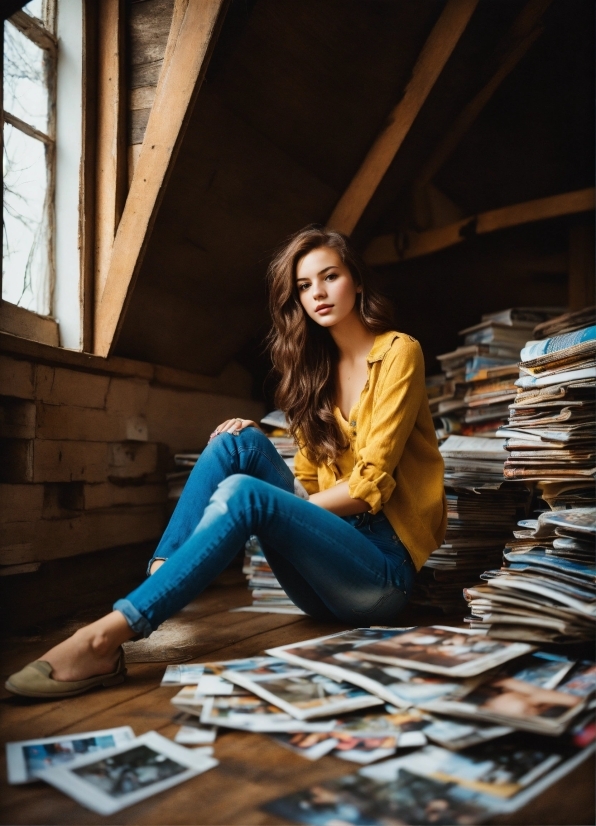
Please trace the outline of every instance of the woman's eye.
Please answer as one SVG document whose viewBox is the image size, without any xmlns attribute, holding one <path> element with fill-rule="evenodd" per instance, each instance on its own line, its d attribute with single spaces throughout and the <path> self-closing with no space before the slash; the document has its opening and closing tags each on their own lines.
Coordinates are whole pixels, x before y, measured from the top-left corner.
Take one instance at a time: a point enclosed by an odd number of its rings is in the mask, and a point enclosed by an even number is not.
<svg viewBox="0 0 596 826">
<path fill-rule="evenodd" d="M 335 273 L 330 273 L 326 276 L 325 280 L 334 280 L 337 276 L 337 274 Z"/>
<path fill-rule="evenodd" d="M 299 291 L 303 291 L 309 287 L 310 285 L 307 283 L 301 283 L 298 287 Z"/>
</svg>

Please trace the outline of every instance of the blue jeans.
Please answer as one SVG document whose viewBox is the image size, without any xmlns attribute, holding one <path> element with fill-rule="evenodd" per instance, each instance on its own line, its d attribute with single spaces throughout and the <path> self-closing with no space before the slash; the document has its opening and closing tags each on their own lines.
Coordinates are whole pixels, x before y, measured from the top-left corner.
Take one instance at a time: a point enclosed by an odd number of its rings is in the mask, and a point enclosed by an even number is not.
<svg viewBox="0 0 596 826">
<path fill-rule="evenodd" d="M 416 570 L 409 555 L 382 512 L 341 518 L 295 495 L 292 474 L 271 443 L 257 428 L 249 427 L 236 436 L 226 433 L 216 436 L 206 448 L 192 472 L 153 558 L 168 560 L 127 597 L 114 603 L 135 632 L 147 636 L 163 622 L 194 599 L 225 569 L 253 533 L 258 536 L 272 570 L 293 603 L 315 619 L 342 621 L 351 626 L 393 625 L 411 595 Z"/>
</svg>

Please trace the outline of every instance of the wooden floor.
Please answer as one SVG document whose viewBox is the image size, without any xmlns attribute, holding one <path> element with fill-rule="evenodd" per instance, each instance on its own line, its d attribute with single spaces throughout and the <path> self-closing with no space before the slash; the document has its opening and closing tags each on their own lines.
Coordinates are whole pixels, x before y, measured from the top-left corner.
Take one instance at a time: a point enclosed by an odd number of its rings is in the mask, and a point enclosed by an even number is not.
<svg viewBox="0 0 596 826">
<path fill-rule="evenodd" d="M 107 818 L 87 811 L 62 793 L 40 782 L 24 786 L 8 786 L 4 764 L 1 773 L 0 823 L 5 824 L 144 824 L 180 824 L 223 825 L 273 824 L 283 822 L 259 810 L 262 804 L 284 794 L 358 770 L 358 766 L 329 756 L 313 763 L 282 748 L 265 735 L 221 730 L 214 747 L 219 766 L 203 775 Z M 165 665 L 157 663 L 137 663 L 129 665 L 129 677 L 123 685 L 59 702 L 38 702 L 15 699 L 2 689 L 0 728 L 3 742 L 130 725 L 138 735 L 152 729 L 173 738 L 177 727 L 170 721 L 175 710 L 169 701 L 177 689 L 159 687 Z M 260 654 L 266 648 L 341 630 L 344 626 L 323 625 L 304 617 L 247 613 L 230 613 L 229 608 L 249 603 L 245 582 L 237 570 L 229 570 L 199 600 L 184 611 L 184 621 L 193 629 L 192 660 L 201 662 Z M 590 760 L 523 810 L 494 823 L 527 824 L 594 824 L 594 761 Z M 64 628 L 56 628 L 41 636 L 7 640 L 3 647 L 2 678 L 31 661 L 64 636 Z M 434 619 L 413 612 L 402 624 L 430 624 Z"/>
</svg>

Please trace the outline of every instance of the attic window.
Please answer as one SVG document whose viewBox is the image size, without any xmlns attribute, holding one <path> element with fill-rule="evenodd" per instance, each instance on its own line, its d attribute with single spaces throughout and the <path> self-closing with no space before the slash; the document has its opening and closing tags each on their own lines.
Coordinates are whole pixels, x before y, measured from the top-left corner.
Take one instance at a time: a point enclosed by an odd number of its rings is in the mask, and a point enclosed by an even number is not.
<svg viewBox="0 0 596 826">
<path fill-rule="evenodd" d="M 53 220 L 55 144 L 55 85 L 56 69 L 55 6 L 52 0 L 33 0 L 4 24 L 4 51 L 3 74 L 4 115 L 3 267 L 2 299 L 42 315 L 49 315 L 52 311 L 53 269 Z"/>
</svg>

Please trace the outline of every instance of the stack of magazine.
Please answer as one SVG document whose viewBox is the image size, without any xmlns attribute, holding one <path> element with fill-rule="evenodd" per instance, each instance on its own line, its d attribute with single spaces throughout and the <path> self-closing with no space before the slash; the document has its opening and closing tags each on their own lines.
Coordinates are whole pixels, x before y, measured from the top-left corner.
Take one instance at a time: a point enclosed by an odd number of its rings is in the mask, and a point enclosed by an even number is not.
<svg viewBox="0 0 596 826">
<path fill-rule="evenodd" d="M 505 459 L 504 440 L 495 438 L 452 435 L 439 447 L 445 461 L 445 487 L 448 510 L 447 530 L 443 544 L 432 553 L 422 568 L 417 580 L 413 598 L 413 602 L 449 613 L 464 609 L 463 588 L 474 583 L 487 568 L 500 564 L 503 547 L 519 519 L 525 515 L 528 502 L 528 492 L 522 484 L 504 482 L 503 465 Z"/>
<path fill-rule="evenodd" d="M 245 545 L 243 571 L 248 581 L 248 586 L 252 594 L 252 605 L 244 607 L 240 610 L 244 611 L 248 610 L 258 612 L 304 614 L 287 595 L 274 574 L 265 556 L 261 545 L 257 536 L 251 536 Z"/>
<path fill-rule="evenodd" d="M 541 642 L 579 642 L 593 639 L 596 633 L 596 566 L 594 556 L 596 537 L 596 508 L 576 508 L 542 513 L 537 520 L 524 520 L 505 549 L 503 568 L 483 573 L 483 584 L 464 590 L 472 614 L 468 619 L 472 628 L 484 628 L 493 637 Z"/>
<path fill-rule="evenodd" d="M 270 567 L 257 537 L 252 535 L 245 546 L 243 571 L 248 581 L 248 586 L 252 593 L 252 605 L 238 610 L 274 613 L 304 614 L 285 593 Z M 294 468 L 294 458 L 297 451 L 296 444 L 287 431 L 287 422 L 282 411 L 275 410 L 265 416 L 260 423 L 264 428 L 268 437 L 280 455 L 293 472 Z"/>
<path fill-rule="evenodd" d="M 554 482 L 570 481 L 576 488 L 583 482 L 583 487 L 592 487 L 596 471 L 596 455 L 594 446 L 596 403 L 594 392 L 596 385 L 596 323 L 578 329 L 562 332 L 548 339 L 528 342 L 521 352 L 520 375 L 517 381 L 519 392 L 511 408 L 508 425 L 498 432 L 507 439 L 505 446 L 509 454 L 505 466 L 505 477 L 512 479 L 527 479 Z M 567 318 L 573 327 L 573 314 L 567 314 Z"/>
<path fill-rule="evenodd" d="M 482 584 L 466 590 L 465 595 L 470 607 L 472 627 L 485 628 L 491 636 L 543 642 L 562 642 L 594 638 L 596 614 L 596 568 L 594 556 L 596 533 L 596 506 L 594 486 L 596 471 L 595 437 L 596 329 L 594 307 L 565 314 L 535 328 L 534 337 L 522 350 L 518 395 L 511 407 L 509 423 L 498 432 L 506 441 L 507 458 L 504 471 L 507 478 L 523 479 L 535 484 L 546 507 L 551 509 L 538 514 L 535 520 L 522 520 L 506 545 L 502 568 L 484 571 Z"/>
<path fill-rule="evenodd" d="M 435 418 L 435 426 L 440 442 L 450 434 L 461 433 L 468 436 L 492 436 L 508 416 L 508 405 L 515 396 L 516 390 L 514 383 L 518 375 L 518 365 L 520 351 L 534 326 L 561 311 L 554 308 L 513 308 L 483 315 L 481 323 L 460 331 L 465 343 L 452 352 L 438 356 L 444 377 L 432 376 L 426 381 L 431 411 Z"/>
<path fill-rule="evenodd" d="M 506 483 L 503 471 L 506 439 L 497 436 L 499 430 L 507 421 L 510 403 L 516 398 L 520 350 L 536 324 L 551 319 L 559 309 L 530 307 L 510 309 L 484 315 L 480 323 L 461 332 L 465 344 L 453 352 L 438 356 L 445 377 L 442 383 L 433 375 L 427 381 L 427 390 L 441 452 L 445 463 L 445 484 L 448 508 L 447 532 L 443 545 L 433 553 L 422 568 L 414 595 L 414 602 L 448 613 L 464 609 L 463 588 L 474 583 L 486 569 L 499 564 L 504 545 L 528 504 L 528 492 L 523 485 Z"/>
<path fill-rule="evenodd" d="M 191 472 L 201 455 L 200 451 L 195 452 L 179 453 L 174 455 L 174 464 L 177 469 L 166 474 L 166 479 L 168 490 L 168 499 L 177 501 L 180 497 Z"/>
<path fill-rule="evenodd" d="M 462 488 L 446 488 L 448 515 L 447 530 L 443 545 L 431 554 L 421 570 L 417 579 L 414 602 L 448 613 L 456 613 L 463 608 L 463 589 L 476 581 L 487 567 L 498 567 L 501 562 L 503 549 L 518 519 L 524 515 L 528 493 L 520 486 L 508 485 L 499 490 L 466 490 Z"/>
</svg>

